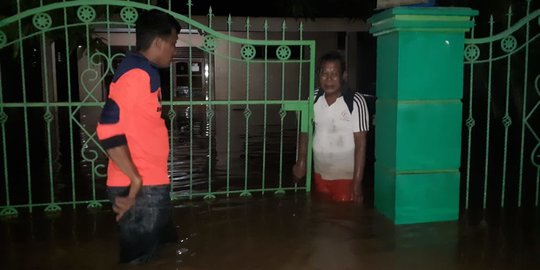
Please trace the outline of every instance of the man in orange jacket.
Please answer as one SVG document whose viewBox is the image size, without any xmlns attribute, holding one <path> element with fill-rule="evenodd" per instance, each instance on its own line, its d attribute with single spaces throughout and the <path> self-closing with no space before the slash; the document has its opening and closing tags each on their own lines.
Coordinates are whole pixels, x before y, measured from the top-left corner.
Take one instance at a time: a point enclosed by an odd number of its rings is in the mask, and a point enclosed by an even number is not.
<svg viewBox="0 0 540 270">
<path fill-rule="evenodd" d="M 106 150 L 109 157 L 107 176 L 108 191 L 120 230 L 120 261 L 124 263 L 143 263 L 148 261 L 156 249 L 165 239 L 171 230 L 170 180 L 168 174 L 169 137 L 165 123 L 161 116 L 161 89 L 158 68 L 168 67 L 174 54 L 180 25 L 171 15 L 155 10 L 150 10 L 140 15 L 136 25 L 136 52 L 129 52 L 116 71 L 110 86 L 109 96 L 103 109 L 97 128 L 97 133 L 101 144 Z"/>
</svg>

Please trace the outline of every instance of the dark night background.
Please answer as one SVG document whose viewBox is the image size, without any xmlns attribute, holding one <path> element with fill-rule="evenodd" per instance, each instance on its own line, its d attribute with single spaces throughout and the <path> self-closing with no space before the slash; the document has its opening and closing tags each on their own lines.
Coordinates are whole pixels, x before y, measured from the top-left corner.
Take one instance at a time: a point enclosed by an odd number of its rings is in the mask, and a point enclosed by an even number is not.
<svg viewBox="0 0 540 270">
<path fill-rule="evenodd" d="M 255 1 L 232 1 L 210 0 L 193 0 L 192 13 L 198 15 L 205 15 L 208 11 L 208 7 L 212 6 L 213 14 L 218 15 L 225 16 L 230 14 L 234 16 L 290 17 L 314 19 L 318 17 L 344 17 L 352 19 L 366 19 L 376 13 L 376 0 L 281 0 L 267 1 L 263 4 L 259 4 Z M 480 11 L 479 20 L 486 18 L 492 13 L 496 17 L 504 17 L 510 4 L 515 13 L 525 12 L 527 2 L 524 0 L 436 0 L 436 6 L 447 7 L 469 7 Z M 181 13 L 187 14 L 187 1 L 171 1 L 173 9 Z M 539 5 L 538 1 L 531 1 L 531 9 L 533 10 Z M 167 6 L 167 0 L 158 0 L 158 5 Z"/>
<path fill-rule="evenodd" d="M 367 19 L 376 12 L 376 0 L 281 0 L 265 1 L 264 4 L 256 1 L 239 0 L 235 1 L 209 0 L 193 0 L 192 15 L 206 15 L 211 5 L 214 14 L 219 16 L 228 15 L 238 16 L 267 17 L 290 17 L 314 19 L 318 17 L 344 17 L 354 19 Z M 519 13 L 524 12 L 526 8 L 527 0 L 436 0 L 436 6 L 443 6 L 470 7 L 480 11 L 479 19 L 485 18 L 492 14 L 496 17 L 504 17 L 507 11 L 508 6 L 512 5 L 514 12 Z M 14 14 L 16 10 L 16 0 L 8 0 L 0 2 L 0 18 L 9 15 Z M 187 0 L 171 0 L 172 9 L 183 14 L 187 14 Z M 34 0 L 21 1 L 21 8 L 24 9 L 31 7 L 38 6 L 40 1 Z M 157 0 L 157 5 L 168 7 L 168 0 Z M 531 1 L 531 9 L 533 10 L 540 5 L 537 1 Z M 43 0 L 44 5 L 50 2 L 55 2 L 55 0 Z"/>
<path fill-rule="evenodd" d="M 376 1 L 348 0 L 278 0 L 261 2 L 249 1 L 198 0 L 193 2 L 192 15 L 206 15 L 210 6 L 214 15 L 219 16 L 280 17 L 292 17 L 300 19 L 314 20 L 321 17 L 341 17 L 356 21 L 364 21 L 376 13 Z M 512 23 L 514 23 L 526 14 L 527 0 L 437 0 L 436 6 L 470 7 L 480 12 L 476 19 L 475 37 L 485 37 L 489 35 L 490 15 L 494 17 L 494 33 L 498 33 L 507 28 L 508 7 L 512 6 Z M 368 33 L 359 33 L 359 41 L 360 51 L 368 57 L 358 73 L 360 86 L 364 93 L 376 95 L 375 90 L 375 39 Z M 513 60 L 511 97 L 513 98 L 510 110 L 514 122 L 512 131 L 520 131 L 521 124 L 519 120 L 522 109 L 521 100 L 523 89 L 523 81 L 522 77 L 524 66 L 523 53 L 519 52 Z M 488 73 L 485 65 L 475 71 L 475 89 L 483 89 L 475 93 L 478 104 L 475 109 L 479 112 L 475 117 L 476 123 L 475 131 L 479 139 L 475 143 L 481 146 L 485 137 L 484 127 L 486 122 L 485 116 L 486 84 Z M 492 114 L 497 123 L 491 127 L 500 129 L 500 119 L 504 113 L 506 77 L 506 62 L 499 62 L 500 66 L 494 69 L 493 78 L 494 89 Z M 25 69 L 36 76 L 27 86 L 29 89 L 40 88 L 41 77 L 39 46 L 39 39 L 28 41 L 24 47 L 25 61 Z M 16 13 L 16 0 L 0 1 L 0 18 Z M 478 169 L 474 171 L 474 178 L 483 179 L 484 150 L 480 149 L 475 159 Z M 171 0 L 171 8 L 178 13 L 187 15 L 188 11 L 187 0 Z M 37 111 L 30 114 L 30 126 L 45 128 L 42 113 Z M 488 204 L 496 206 L 500 203 L 496 198 L 500 197 L 496 190 L 500 190 L 499 177 L 493 177 L 493 183 L 489 185 L 494 189 L 492 199 Z M 21 92 L 4 90 L 4 101 L 20 100 Z M 19 71 L 21 67 L 17 64 L 11 68 L 2 70 L 2 77 L 8 78 Z M 481 181 L 477 181 L 478 185 L 472 189 L 477 198 L 473 203 L 478 206 L 482 197 Z M 28 102 L 42 101 L 43 96 L 39 90 L 28 93 Z M 534 181 L 526 185 L 528 205 L 532 205 L 534 190 Z M 35 147 L 32 152 L 42 160 L 46 160 L 46 149 L 42 147 Z M 2 50 L 0 56 L 3 65 L 7 59 L 13 59 L 13 50 Z M 5 89 L 21 89 L 16 80 L 4 80 Z M 38 6 L 40 1 L 21 1 L 22 10 Z M 539 51 L 537 46 L 531 46 L 529 60 L 538 59 Z M 503 136 L 499 131 L 492 133 L 494 144 L 501 145 Z M 538 65 L 531 61 L 529 71 L 532 79 L 538 73 Z M 512 134 L 510 148 L 519 148 L 519 137 Z M 501 159 L 502 151 L 498 149 L 490 153 L 498 163 Z M 31 133 L 29 141 L 41 141 L 42 133 Z M 531 11 L 540 8 L 540 1 L 531 1 Z M 515 194 L 517 186 L 511 183 L 508 187 L 508 194 Z M 11 114 L 8 123 L 12 123 L 23 114 Z M 32 172 L 41 170 L 39 162 L 33 162 Z M 165 0 L 156 0 L 157 5 L 167 7 L 169 2 Z M 22 155 L 18 158 L 11 158 L 11 162 L 18 161 L 25 165 L 25 161 Z M 59 101 L 67 101 L 67 93 L 59 93 Z M 81 44 L 76 33 L 70 33 L 74 37 L 71 42 Z M 25 136 L 12 131 L 10 136 L 20 139 Z M 22 29 L 26 31 L 34 31 L 30 22 Z M 58 66 L 59 73 L 66 73 L 66 66 Z M 510 161 L 520 159 L 514 154 L 509 154 Z M 489 174 L 498 175 L 502 173 L 498 168 Z M 72 73 L 72 82 L 77 83 L 76 73 Z M 509 169 L 512 175 L 516 175 L 515 166 Z M 510 201 L 515 201 L 515 195 L 507 195 Z M 71 68 L 76 69 L 76 62 L 72 61 Z M 468 86 L 467 70 L 464 83 Z M 43 0 L 44 4 L 57 1 Z M 517 33 L 518 39 L 523 36 L 523 33 Z M 464 105 L 468 101 L 465 94 Z M 84 40 L 84 34 L 78 37 Z M 527 105 L 534 105 L 534 100 Z M 21 175 L 26 173 L 21 169 Z M 76 84 L 72 89 L 77 89 Z M 64 48 L 58 48 L 61 52 Z"/>
</svg>

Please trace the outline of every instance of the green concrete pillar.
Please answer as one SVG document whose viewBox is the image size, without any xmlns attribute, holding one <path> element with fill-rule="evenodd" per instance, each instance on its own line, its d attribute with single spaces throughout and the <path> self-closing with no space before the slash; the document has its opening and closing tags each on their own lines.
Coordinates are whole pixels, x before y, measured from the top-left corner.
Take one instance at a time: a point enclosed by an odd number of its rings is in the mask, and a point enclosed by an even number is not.
<svg viewBox="0 0 540 270">
<path fill-rule="evenodd" d="M 468 8 L 427 8 L 399 7 L 384 11 L 372 17 L 369 21 L 372 25 L 370 31 L 377 39 L 377 84 L 375 162 L 375 208 L 397 224 L 404 224 L 454 220 L 458 219 L 460 172 L 463 82 L 464 34 L 474 25 L 470 18 L 478 13 Z"/>
</svg>

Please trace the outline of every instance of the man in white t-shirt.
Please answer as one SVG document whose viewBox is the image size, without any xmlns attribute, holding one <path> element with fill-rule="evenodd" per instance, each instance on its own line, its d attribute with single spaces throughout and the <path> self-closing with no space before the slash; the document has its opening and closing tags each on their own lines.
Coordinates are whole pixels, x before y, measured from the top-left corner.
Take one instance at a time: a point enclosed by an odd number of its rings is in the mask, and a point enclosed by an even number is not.
<svg viewBox="0 0 540 270">
<path fill-rule="evenodd" d="M 362 202 L 363 198 L 362 189 L 362 182 L 364 173 L 366 141 L 367 133 L 369 129 L 369 116 L 366 102 L 363 96 L 345 87 L 345 62 L 342 56 L 336 52 L 325 54 L 320 60 L 318 73 L 320 89 L 316 89 L 314 107 L 314 138 L 313 145 L 314 167 L 314 178 L 315 188 L 318 192 L 326 194 L 335 201 L 353 201 Z M 293 174 L 295 178 L 300 179 L 304 177 L 306 173 L 307 135 L 303 133 L 300 137 L 299 150 L 299 157 L 293 168 Z"/>
</svg>

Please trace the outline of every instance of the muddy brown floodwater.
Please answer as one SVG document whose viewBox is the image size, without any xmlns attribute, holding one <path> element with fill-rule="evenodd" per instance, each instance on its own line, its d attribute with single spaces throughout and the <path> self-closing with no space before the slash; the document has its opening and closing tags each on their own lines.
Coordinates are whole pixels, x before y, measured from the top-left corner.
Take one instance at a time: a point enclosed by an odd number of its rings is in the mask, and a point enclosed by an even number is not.
<svg viewBox="0 0 540 270">
<path fill-rule="evenodd" d="M 494 213 L 465 213 L 459 221 L 396 226 L 370 206 L 329 202 L 306 194 L 288 194 L 280 198 L 272 197 L 259 197 L 243 199 L 219 199 L 212 202 L 198 201 L 187 201 L 177 204 L 174 211 L 177 228 L 180 240 L 163 248 L 148 265 L 134 267 L 117 265 L 117 235 L 113 214 L 108 205 L 102 210 L 92 213 L 84 209 L 73 211 L 66 210 L 59 216 L 47 216 L 37 213 L 32 215 L 24 214 L 14 219 L 1 221 L 0 226 L 0 269 L 225 269 L 466 269 L 540 269 L 540 214 L 524 215 L 514 211 Z"/>
</svg>

